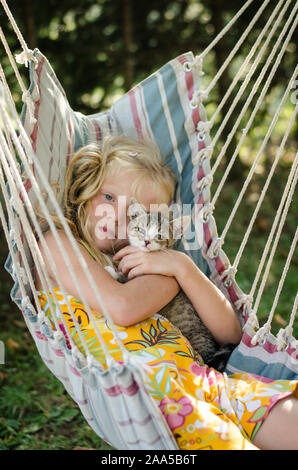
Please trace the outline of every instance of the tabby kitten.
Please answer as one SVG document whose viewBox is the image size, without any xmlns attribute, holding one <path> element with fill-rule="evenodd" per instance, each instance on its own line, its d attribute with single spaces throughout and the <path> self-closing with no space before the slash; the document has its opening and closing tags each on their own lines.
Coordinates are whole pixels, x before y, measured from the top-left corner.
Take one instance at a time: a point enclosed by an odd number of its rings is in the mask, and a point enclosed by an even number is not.
<svg viewBox="0 0 298 470">
<path fill-rule="evenodd" d="M 196 353 L 199 354 L 207 365 L 216 369 L 221 372 L 224 370 L 228 359 L 235 345 L 228 345 L 222 346 L 218 345 L 208 329 L 199 317 L 190 301 L 181 289 L 180 292 L 165 306 L 158 313 L 167 318 L 172 324 L 176 326 L 189 341 Z M 173 246 L 177 239 L 181 237 L 190 221 L 190 216 L 185 216 L 174 219 L 172 211 L 168 211 L 167 215 L 160 212 L 152 213 L 147 212 L 146 209 L 132 197 L 128 212 L 130 220 L 128 227 L 128 236 L 130 244 L 144 250 L 154 251 L 169 248 Z"/>
</svg>

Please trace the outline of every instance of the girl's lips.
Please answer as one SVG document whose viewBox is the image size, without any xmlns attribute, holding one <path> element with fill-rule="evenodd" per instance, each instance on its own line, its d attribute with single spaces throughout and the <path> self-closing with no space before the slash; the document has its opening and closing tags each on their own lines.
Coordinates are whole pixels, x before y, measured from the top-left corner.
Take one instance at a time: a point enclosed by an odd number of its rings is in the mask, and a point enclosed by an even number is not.
<svg viewBox="0 0 298 470">
<path fill-rule="evenodd" d="M 115 238 L 115 234 L 114 231 L 110 230 L 109 231 L 107 226 L 102 226 L 104 227 L 99 227 L 102 232 L 109 237 Z"/>
</svg>

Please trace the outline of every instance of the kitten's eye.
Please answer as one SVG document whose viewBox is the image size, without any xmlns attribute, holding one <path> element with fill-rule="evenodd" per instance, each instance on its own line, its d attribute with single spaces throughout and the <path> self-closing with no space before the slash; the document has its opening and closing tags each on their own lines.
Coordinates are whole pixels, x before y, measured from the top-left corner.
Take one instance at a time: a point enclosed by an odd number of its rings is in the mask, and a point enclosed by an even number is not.
<svg viewBox="0 0 298 470">
<path fill-rule="evenodd" d="M 163 238 L 161 234 L 157 234 L 155 237 L 155 239 L 160 240 L 164 239 Z"/>
<path fill-rule="evenodd" d="M 145 235 L 145 230 L 140 227 L 135 227 L 135 231 L 140 233 L 141 235 Z"/>
</svg>

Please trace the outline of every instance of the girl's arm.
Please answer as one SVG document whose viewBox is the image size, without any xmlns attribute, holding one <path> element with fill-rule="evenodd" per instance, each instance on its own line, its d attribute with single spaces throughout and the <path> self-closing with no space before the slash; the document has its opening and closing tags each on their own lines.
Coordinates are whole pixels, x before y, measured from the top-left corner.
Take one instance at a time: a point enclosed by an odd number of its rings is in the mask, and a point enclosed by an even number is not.
<svg viewBox="0 0 298 470">
<path fill-rule="evenodd" d="M 82 246 L 77 244 L 83 256 L 90 273 L 97 285 L 104 304 L 113 321 L 120 326 L 128 326 L 143 320 L 153 315 L 169 302 L 179 291 L 179 285 L 174 278 L 157 275 L 147 275 L 123 284 L 117 281 L 100 265 L 96 262 Z M 54 237 L 51 232 L 47 232 L 44 237 L 51 256 L 49 260 L 40 243 L 41 253 L 43 257 L 46 269 L 51 280 L 53 287 L 58 287 L 57 281 L 52 264 L 56 265 L 56 270 L 61 283 L 66 292 L 81 300 L 80 288 L 90 308 L 102 314 L 102 309 L 81 265 L 73 248 L 64 232 L 58 231 L 63 248 L 62 254 Z M 74 282 L 66 264 L 63 254 L 68 256 L 73 270 L 77 278 L 77 283 Z M 41 286 L 37 284 L 37 288 L 41 288 Z"/>
<path fill-rule="evenodd" d="M 241 326 L 231 305 L 224 295 L 200 270 L 191 259 L 184 253 L 174 250 L 164 250 L 152 252 L 146 252 L 130 247 L 125 247 L 116 254 L 114 259 L 121 260 L 119 264 L 119 269 L 126 274 L 128 273 L 130 279 L 145 273 L 158 273 L 167 276 L 174 276 L 182 289 L 191 302 L 203 322 L 213 335 L 217 342 L 222 344 L 231 343 L 238 344 L 242 333 Z"/>
</svg>

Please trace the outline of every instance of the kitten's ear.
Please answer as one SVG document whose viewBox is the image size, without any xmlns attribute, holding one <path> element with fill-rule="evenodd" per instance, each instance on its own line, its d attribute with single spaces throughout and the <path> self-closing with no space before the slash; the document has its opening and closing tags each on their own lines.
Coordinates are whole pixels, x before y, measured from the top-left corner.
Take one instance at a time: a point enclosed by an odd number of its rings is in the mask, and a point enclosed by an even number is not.
<svg viewBox="0 0 298 470">
<path fill-rule="evenodd" d="M 146 215 L 146 209 L 143 205 L 139 204 L 135 198 L 133 197 L 131 197 L 130 202 L 127 213 L 131 220 L 142 215 Z"/>
<path fill-rule="evenodd" d="M 130 205 L 136 204 L 139 202 L 133 197 L 131 197 L 130 200 Z"/>
<path fill-rule="evenodd" d="M 185 216 L 179 217 L 173 220 L 173 237 L 174 239 L 178 239 L 182 237 L 189 225 L 191 221 L 191 216 L 187 215 Z"/>
</svg>

